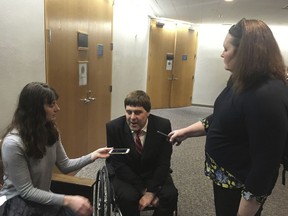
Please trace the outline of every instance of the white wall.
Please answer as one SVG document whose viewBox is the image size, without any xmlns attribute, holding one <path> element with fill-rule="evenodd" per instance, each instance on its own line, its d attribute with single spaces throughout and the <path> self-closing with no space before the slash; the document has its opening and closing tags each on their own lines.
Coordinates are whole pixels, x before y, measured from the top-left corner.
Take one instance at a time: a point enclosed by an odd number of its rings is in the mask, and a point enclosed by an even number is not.
<svg viewBox="0 0 288 216">
<path fill-rule="evenodd" d="M 276 38 L 277 41 L 280 49 L 282 53 L 284 60 L 287 66 L 288 66 L 288 26 L 270 26 L 275 38 Z"/>
<path fill-rule="evenodd" d="M 0 36 L 0 102 L 0 133 L 10 123 L 15 107 L 19 93 L 25 84 L 32 81 L 45 81 L 45 57 L 44 34 L 44 1 L 26 0 L 2 0 L 0 6 L 0 27 L 1 31 Z"/>
<path fill-rule="evenodd" d="M 124 106 L 123 101 L 125 97 L 130 91 L 138 89 L 146 90 L 147 65 L 148 61 L 149 30 L 150 26 L 148 16 L 151 12 L 147 5 L 141 0 L 115 0 L 114 4 L 113 33 L 113 55 L 112 78 L 112 84 L 113 88 L 112 95 L 112 101 L 111 118 L 114 118 L 124 114 Z"/>
<path fill-rule="evenodd" d="M 26 83 L 33 81 L 45 81 L 45 55 L 44 32 L 44 1 L 26 0 L 2 0 L 0 7 L 0 73 L 1 77 L 0 82 L 0 131 L 5 128 L 10 121 L 17 102 L 17 98 L 20 91 Z M 123 100 L 127 93 L 135 89 L 139 89 L 146 90 L 146 85 L 148 54 L 149 28 L 149 22 L 148 15 L 152 14 L 148 7 L 142 3 L 142 0 L 115 0 L 114 11 L 114 26 L 113 35 L 114 49 L 113 54 L 112 83 L 113 87 L 112 98 L 112 110 L 111 117 L 114 118 L 124 113 Z M 197 58 L 192 104 L 213 105 L 215 99 L 219 93 L 225 86 L 229 73 L 223 69 L 223 61 L 220 56 L 223 49 L 222 44 L 225 36 L 228 30 L 229 26 L 217 25 L 212 26 L 206 25 L 201 25 L 199 29 L 198 57 Z M 288 30 L 287 26 L 270 26 L 273 32 L 283 53 L 287 65 L 288 63 Z"/>
<path fill-rule="evenodd" d="M 2 0 L 0 8 L 0 27 L 1 31 L 0 38 L 0 99 L 1 103 L 0 122 L 0 132 L 4 129 L 11 120 L 17 101 L 18 94 L 26 83 L 33 81 L 41 81 L 45 82 L 45 52 L 44 29 L 44 1 L 26 0 Z M 149 20 L 148 15 L 152 14 L 147 5 L 141 0 L 115 0 L 114 5 L 114 24 L 113 35 L 114 41 L 112 83 L 113 87 L 112 98 L 112 110 L 111 114 L 112 118 L 124 114 L 123 100 L 127 93 L 135 89 L 139 89 L 146 90 L 146 82 L 148 51 L 149 31 Z"/>
<path fill-rule="evenodd" d="M 220 56 L 223 50 L 223 42 L 228 31 L 231 26 L 225 25 L 213 25 L 203 24 L 198 27 L 199 32 L 198 43 L 197 59 L 195 73 L 195 78 L 192 101 L 192 104 L 204 105 L 209 106 L 213 106 L 215 99 L 225 86 L 228 79 L 230 75 L 230 71 L 225 71 L 224 68 L 223 60 Z M 271 29 L 275 37 L 282 52 L 286 65 L 288 64 L 288 45 L 287 41 L 288 35 L 288 30 L 287 26 L 270 26 Z"/>
<path fill-rule="evenodd" d="M 214 101 L 216 97 L 221 91 L 225 85 L 227 80 L 230 75 L 230 72 L 224 70 L 223 65 L 223 61 L 220 56 L 223 50 L 223 41 L 227 33 L 229 26 L 223 25 L 207 25 L 200 25 L 198 28 L 198 46 L 194 85 L 193 89 L 192 104 L 197 104 L 202 105 L 213 106 Z"/>
</svg>

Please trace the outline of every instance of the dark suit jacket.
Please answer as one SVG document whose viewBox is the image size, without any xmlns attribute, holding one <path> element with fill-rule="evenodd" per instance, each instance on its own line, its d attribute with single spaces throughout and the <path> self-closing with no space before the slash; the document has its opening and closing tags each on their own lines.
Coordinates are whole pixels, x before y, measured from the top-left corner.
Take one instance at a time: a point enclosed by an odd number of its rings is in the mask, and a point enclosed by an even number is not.
<svg viewBox="0 0 288 216">
<path fill-rule="evenodd" d="M 111 164 L 116 176 L 120 179 L 126 182 L 143 188 L 147 188 L 147 192 L 157 192 L 164 183 L 170 172 L 170 162 L 172 151 L 172 146 L 168 141 L 166 137 L 156 132 L 159 130 L 167 134 L 171 132 L 171 124 L 169 120 L 150 114 L 148 118 L 147 132 L 141 158 L 138 156 L 136 151 L 132 133 L 126 121 L 125 115 L 123 116 L 111 121 L 106 124 L 107 142 L 108 147 L 121 148 L 130 148 L 130 152 L 126 155 L 111 155 L 108 161 Z"/>
</svg>

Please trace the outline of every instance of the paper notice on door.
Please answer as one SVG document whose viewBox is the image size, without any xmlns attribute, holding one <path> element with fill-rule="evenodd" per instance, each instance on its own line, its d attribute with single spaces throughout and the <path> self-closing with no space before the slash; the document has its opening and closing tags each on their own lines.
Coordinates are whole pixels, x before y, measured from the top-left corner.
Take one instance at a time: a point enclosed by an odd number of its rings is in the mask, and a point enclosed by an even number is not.
<svg viewBox="0 0 288 216">
<path fill-rule="evenodd" d="M 166 63 L 166 70 L 172 70 L 173 62 L 173 60 L 167 60 Z"/>
<path fill-rule="evenodd" d="M 82 86 L 87 85 L 87 63 L 79 63 L 79 86 Z"/>
</svg>

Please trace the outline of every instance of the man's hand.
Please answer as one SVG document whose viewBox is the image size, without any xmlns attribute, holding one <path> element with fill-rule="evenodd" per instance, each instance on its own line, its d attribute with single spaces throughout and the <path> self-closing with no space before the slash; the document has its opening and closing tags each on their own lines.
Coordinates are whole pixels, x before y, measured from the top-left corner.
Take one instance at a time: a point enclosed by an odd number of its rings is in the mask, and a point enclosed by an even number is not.
<svg viewBox="0 0 288 216">
<path fill-rule="evenodd" d="M 155 197 L 155 194 L 150 192 L 145 192 L 144 194 L 139 201 L 139 210 L 141 211 L 145 208 L 151 204 Z"/>
<path fill-rule="evenodd" d="M 152 204 L 154 207 L 158 207 L 159 205 L 159 198 L 156 196 L 155 196 L 152 202 Z"/>
</svg>

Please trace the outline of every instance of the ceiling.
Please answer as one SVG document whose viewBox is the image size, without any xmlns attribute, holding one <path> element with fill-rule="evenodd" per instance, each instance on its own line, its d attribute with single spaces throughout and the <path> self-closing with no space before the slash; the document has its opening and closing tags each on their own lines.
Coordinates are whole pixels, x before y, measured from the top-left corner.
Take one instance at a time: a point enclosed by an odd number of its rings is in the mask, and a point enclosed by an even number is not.
<svg viewBox="0 0 288 216">
<path fill-rule="evenodd" d="M 150 5 L 156 16 L 156 17 L 160 17 L 184 21 L 197 24 L 211 23 L 234 24 L 242 18 L 251 19 L 260 19 L 264 21 L 268 24 L 279 25 L 288 25 L 288 0 L 235 0 L 232 2 L 226 2 L 223 0 L 147 0 Z"/>
</svg>

